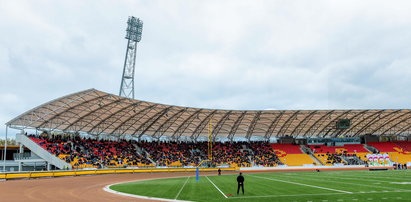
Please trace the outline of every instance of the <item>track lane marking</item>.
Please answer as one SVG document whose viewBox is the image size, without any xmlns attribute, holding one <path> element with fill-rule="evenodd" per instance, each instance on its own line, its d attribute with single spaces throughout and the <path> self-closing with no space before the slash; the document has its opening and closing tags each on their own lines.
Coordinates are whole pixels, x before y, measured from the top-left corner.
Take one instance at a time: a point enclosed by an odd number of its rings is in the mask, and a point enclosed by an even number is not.
<svg viewBox="0 0 411 202">
<path fill-rule="evenodd" d="M 354 192 L 351 192 L 340 190 L 324 187 L 317 186 L 313 185 L 305 184 L 294 182 L 281 180 L 270 178 L 263 177 L 251 175 L 248 176 L 250 176 L 263 179 L 275 181 L 287 183 L 299 185 L 304 186 L 316 188 L 327 190 L 328 190 L 344 193 L 351 194 Z"/>
<path fill-rule="evenodd" d="M 207 177 L 209 176 L 205 176 L 208 180 L 209 181 L 213 184 L 216 189 L 226 198 L 228 198 L 215 184 Z"/>
<path fill-rule="evenodd" d="M 188 180 L 190 177 L 189 175 L 188 177 L 183 185 L 177 194 L 175 198 L 176 200 L 180 194 L 188 181 Z"/>
</svg>

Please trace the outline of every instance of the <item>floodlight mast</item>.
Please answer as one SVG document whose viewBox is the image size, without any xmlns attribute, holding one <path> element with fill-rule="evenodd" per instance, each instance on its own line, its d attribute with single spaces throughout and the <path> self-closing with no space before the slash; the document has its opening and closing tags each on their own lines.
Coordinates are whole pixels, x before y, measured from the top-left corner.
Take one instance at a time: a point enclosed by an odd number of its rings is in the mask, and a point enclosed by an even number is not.
<svg viewBox="0 0 411 202">
<path fill-rule="evenodd" d="M 138 18 L 131 16 L 128 19 L 127 24 L 128 24 L 125 38 L 128 39 L 127 47 L 122 78 L 119 95 L 120 96 L 134 99 L 134 82 L 135 64 L 137 49 L 137 43 L 141 41 L 143 22 Z"/>
</svg>

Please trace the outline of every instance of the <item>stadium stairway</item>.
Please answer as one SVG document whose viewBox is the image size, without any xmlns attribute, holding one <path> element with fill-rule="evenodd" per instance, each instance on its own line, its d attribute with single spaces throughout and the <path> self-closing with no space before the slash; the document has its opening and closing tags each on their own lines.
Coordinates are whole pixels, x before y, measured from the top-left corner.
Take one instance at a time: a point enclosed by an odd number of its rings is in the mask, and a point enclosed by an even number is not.
<svg viewBox="0 0 411 202">
<path fill-rule="evenodd" d="M 145 157 L 155 166 L 157 166 L 157 164 L 154 160 L 150 158 L 150 154 L 144 149 L 142 149 L 143 153 L 145 153 Z"/>
<path fill-rule="evenodd" d="M 315 164 L 315 160 L 305 153 L 303 153 L 299 146 L 300 145 L 286 144 L 271 144 L 271 147 L 275 150 L 277 155 L 283 164 L 290 166 L 301 166 L 309 164 Z"/>
<path fill-rule="evenodd" d="M 324 165 L 321 161 L 314 156 L 312 150 L 309 148 L 303 145 L 301 145 L 300 148 L 302 151 L 303 152 L 307 154 L 315 161 L 316 165 Z"/>
<path fill-rule="evenodd" d="M 138 145 L 134 143 L 135 144 L 132 144 L 136 150 L 137 153 L 141 156 L 142 155 L 141 151 L 142 153 L 142 150 Z"/>
<path fill-rule="evenodd" d="M 248 156 L 249 161 L 252 167 L 256 166 L 255 165 L 255 162 L 253 161 L 251 156 Z"/>
<path fill-rule="evenodd" d="M 359 144 L 347 144 L 343 146 L 336 146 L 314 145 L 308 145 L 306 146 L 312 150 L 312 152 L 313 156 L 319 160 L 324 165 L 332 165 L 331 161 L 328 158 L 328 153 L 331 154 L 341 154 L 342 152 L 346 152 L 348 156 L 340 156 L 342 163 L 348 163 L 346 164 L 354 163 L 358 163 L 362 164 L 363 162 L 367 160 L 366 155 L 370 153 L 372 153 L 363 146 L 365 145 Z"/>
<path fill-rule="evenodd" d="M 71 165 L 60 159 L 56 156 L 50 153 L 28 137 L 22 134 L 17 134 L 16 137 L 16 142 L 23 144 L 26 147 L 39 157 L 45 160 L 49 164 L 51 164 L 55 166 L 60 169 L 64 169 L 67 168 L 71 169 L 72 167 Z"/>
<path fill-rule="evenodd" d="M 146 157 L 154 166 L 158 165 L 149 157 L 149 153 L 141 148 L 136 144 L 132 144 L 135 148 L 136 149 L 136 153 L 141 157 Z"/>
</svg>

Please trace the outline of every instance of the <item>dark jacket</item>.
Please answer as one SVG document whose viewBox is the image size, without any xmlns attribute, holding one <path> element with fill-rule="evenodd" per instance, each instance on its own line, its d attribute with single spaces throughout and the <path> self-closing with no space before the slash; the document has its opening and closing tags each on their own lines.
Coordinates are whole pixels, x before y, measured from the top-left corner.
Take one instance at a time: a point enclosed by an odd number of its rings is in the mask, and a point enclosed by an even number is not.
<svg viewBox="0 0 411 202">
<path fill-rule="evenodd" d="M 244 180 L 244 177 L 241 175 L 237 177 L 237 181 L 239 184 L 243 184 Z"/>
</svg>

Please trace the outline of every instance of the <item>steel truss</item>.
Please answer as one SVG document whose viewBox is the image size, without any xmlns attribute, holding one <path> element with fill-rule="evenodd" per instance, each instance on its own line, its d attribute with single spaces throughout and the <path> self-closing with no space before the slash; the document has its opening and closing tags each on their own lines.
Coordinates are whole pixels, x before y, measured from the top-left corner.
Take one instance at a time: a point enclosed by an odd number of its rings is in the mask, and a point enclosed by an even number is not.
<svg viewBox="0 0 411 202">
<path fill-rule="evenodd" d="M 159 104 L 126 98 L 99 91 L 94 89 L 90 89 L 56 99 L 39 106 L 20 115 L 5 124 L 11 128 L 20 129 L 38 129 L 38 130 L 71 132 L 75 131 L 84 132 L 98 136 L 106 135 L 120 137 L 132 136 L 140 138 L 144 135 L 150 135 L 155 138 L 159 138 L 163 136 L 169 136 L 174 139 L 179 139 L 183 136 L 189 137 L 193 140 L 208 136 L 207 124 L 212 120 L 212 139 L 219 137 L 226 137 L 231 140 L 238 136 L 249 140 L 254 136 L 264 137 L 267 141 L 271 137 L 280 137 L 288 135 L 302 137 L 334 137 L 338 136 L 357 137 L 366 134 L 393 135 L 407 135 L 411 128 L 411 109 L 357 110 L 268 110 L 225 110 L 194 108 Z M 346 129 L 336 129 L 336 122 L 341 119 L 351 119 L 351 126 Z"/>
</svg>

